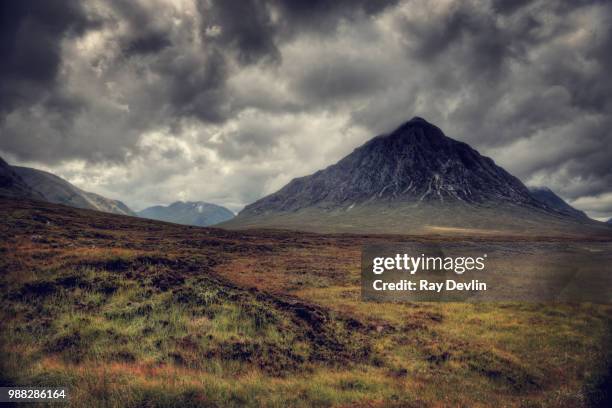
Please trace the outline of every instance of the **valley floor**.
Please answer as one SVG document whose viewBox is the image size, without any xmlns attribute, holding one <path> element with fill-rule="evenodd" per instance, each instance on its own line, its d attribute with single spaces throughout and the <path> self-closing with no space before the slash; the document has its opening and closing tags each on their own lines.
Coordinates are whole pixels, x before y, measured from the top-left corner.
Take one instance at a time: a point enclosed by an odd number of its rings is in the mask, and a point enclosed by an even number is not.
<svg viewBox="0 0 612 408">
<path fill-rule="evenodd" d="M 0 350 L 0 386 L 67 386 L 71 391 L 70 406 L 152 406 L 314 406 L 411 407 L 470 406 L 573 407 L 605 405 L 612 364 L 612 307 L 606 305 L 511 303 L 468 304 L 462 303 L 368 303 L 360 301 L 360 253 L 362 245 L 372 242 L 434 240 L 497 240 L 507 242 L 546 242 L 572 239 L 544 237 L 448 237 L 329 235 L 275 231 L 231 231 L 177 225 L 41 203 L 0 199 Z"/>
</svg>

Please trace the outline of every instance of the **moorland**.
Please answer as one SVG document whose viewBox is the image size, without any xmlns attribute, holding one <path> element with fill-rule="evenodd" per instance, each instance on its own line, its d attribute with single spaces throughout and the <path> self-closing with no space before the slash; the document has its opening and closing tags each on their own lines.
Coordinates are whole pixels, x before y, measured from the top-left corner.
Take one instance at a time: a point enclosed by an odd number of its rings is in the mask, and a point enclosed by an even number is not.
<svg viewBox="0 0 612 408">
<path fill-rule="evenodd" d="M 450 241 L 543 243 L 570 242 L 585 246 L 602 244 L 602 237 L 576 236 L 508 236 L 319 234 L 277 230 L 232 231 L 179 225 L 34 201 L 0 198 L 0 350 L 0 385 L 67 386 L 71 393 L 70 406 L 150 406 L 360 406 L 364 407 L 493 406 L 550 407 L 605 406 L 609 401 L 612 334 L 612 307 L 605 305 L 502 302 L 486 303 L 380 303 L 360 301 L 360 257 L 362 245 L 380 242 Z"/>
</svg>

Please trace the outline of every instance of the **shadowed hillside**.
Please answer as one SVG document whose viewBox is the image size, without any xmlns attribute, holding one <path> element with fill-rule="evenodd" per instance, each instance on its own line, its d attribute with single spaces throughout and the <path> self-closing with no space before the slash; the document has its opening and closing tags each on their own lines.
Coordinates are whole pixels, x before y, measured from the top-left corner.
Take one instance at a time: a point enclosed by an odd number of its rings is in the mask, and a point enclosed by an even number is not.
<svg viewBox="0 0 612 408">
<path fill-rule="evenodd" d="M 51 173 L 36 169 L 16 166 L 12 166 L 13 170 L 25 181 L 27 185 L 42 196 L 44 200 L 53 203 L 68 205 L 74 207 L 94 210 L 126 215 L 136 215 L 125 204 L 120 201 L 106 198 L 98 194 L 85 191 L 77 187 L 65 180 Z"/>
</svg>

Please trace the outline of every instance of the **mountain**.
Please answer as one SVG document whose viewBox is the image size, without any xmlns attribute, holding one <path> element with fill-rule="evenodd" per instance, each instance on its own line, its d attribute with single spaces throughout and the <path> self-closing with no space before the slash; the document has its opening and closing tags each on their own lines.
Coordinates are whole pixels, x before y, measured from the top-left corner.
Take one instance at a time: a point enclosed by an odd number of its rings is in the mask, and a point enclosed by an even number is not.
<svg viewBox="0 0 612 408">
<path fill-rule="evenodd" d="M 31 168 L 15 166 L 10 167 L 30 189 L 38 193 L 43 200 L 53 203 L 62 204 L 78 208 L 89 209 L 118 214 L 127 215 L 136 215 L 125 204 L 120 201 L 106 198 L 94 193 L 87 192 L 73 185 L 67 181 L 53 174 L 40 170 Z"/>
<path fill-rule="evenodd" d="M 44 197 L 39 193 L 35 191 L 29 186 L 26 183 L 15 171 L 12 167 L 5 162 L 1 157 L 0 159 L 0 196 L 19 198 L 26 198 L 44 200 Z"/>
<path fill-rule="evenodd" d="M 501 229 L 508 230 L 537 232 L 545 227 L 564 227 L 568 222 L 576 224 L 576 220 L 567 214 L 537 200 L 522 182 L 465 143 L 447 137 L 440 129 L 421 118 L 415 117 L 389 134 L 374 137 L 335 164 L 308 176 L 294 179 L 280 190 L 247 206 L 232 220 L 221 225 L 228 228 L 283 228 L 329 232 L 365 232 L 396 233 L 470 231 L 494 232 Z"/>
<path fill-rule="evenodd" d="M 547 187 L 531 187 L 530 191 L 533 197 L 551 208 L 567 214 L 571 216 L 584 219 L 588 219 L 588 216 L 582 211 L 578 210 L 571 206 Z"/>
<path fill-rule="evenodd" d="M 180 201 L 172 203 L 168 206 L 155 206 L 147 208 L 137 213 L 140 217 L 186 225 L 205 226 L 213 225 L 221 222 L 229 220 L 234 217 L 234 213 L 224 207 L 217 205 L 200 201 L 194 202 L 185 202 Z"/>
</svg>

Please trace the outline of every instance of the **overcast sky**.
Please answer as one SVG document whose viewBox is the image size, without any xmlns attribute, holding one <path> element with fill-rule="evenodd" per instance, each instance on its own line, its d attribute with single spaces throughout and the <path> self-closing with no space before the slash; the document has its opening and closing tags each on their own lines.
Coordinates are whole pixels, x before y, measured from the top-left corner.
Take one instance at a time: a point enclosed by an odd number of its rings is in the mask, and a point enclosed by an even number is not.
<svg viewBox="0 0 612 408">
<path fill-rule="evenodd" d="M 207 0 L 37 1 L 2 1 L 0 17 L 0 153 L 8 162 L 50 170 L 82 188 L 124 201 L 134 209 L 179 200 L 205 200 L 235 210 L 281 187 L 291 179 L 332 164 L 371 137 L 389 131 L 414 116 L 421 116 L 442 128 L 447 135 L 470 144 L 529 185 L 546 185 L 594 218 L 612 217 L 612 1 L 525 1 Z"/>
</svg>

